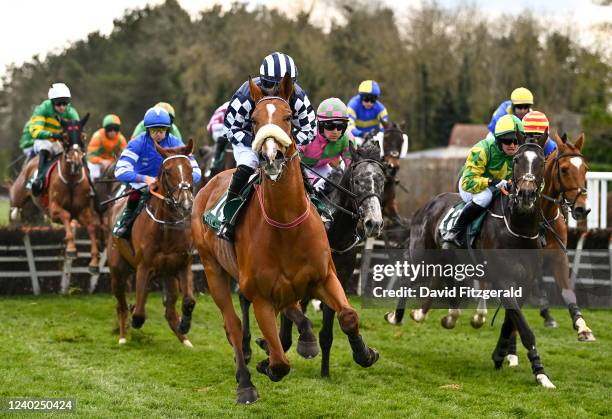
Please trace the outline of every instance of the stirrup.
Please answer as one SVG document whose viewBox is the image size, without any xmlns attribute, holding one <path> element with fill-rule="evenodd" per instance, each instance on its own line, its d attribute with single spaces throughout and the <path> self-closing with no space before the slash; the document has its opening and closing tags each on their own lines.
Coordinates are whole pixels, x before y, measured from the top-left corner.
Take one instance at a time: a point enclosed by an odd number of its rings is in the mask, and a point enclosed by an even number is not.
<svg viewBox="0 0 612 419">
<path fill-rule="evenodd" d="M 233 242 L 233 238 L 231 233 L 229 232 L 231 231 L 230 227 L 227 223 L 223 223 L 220 227 L 216 235 L 220 238 L 230 242 Z"/>
</svg>

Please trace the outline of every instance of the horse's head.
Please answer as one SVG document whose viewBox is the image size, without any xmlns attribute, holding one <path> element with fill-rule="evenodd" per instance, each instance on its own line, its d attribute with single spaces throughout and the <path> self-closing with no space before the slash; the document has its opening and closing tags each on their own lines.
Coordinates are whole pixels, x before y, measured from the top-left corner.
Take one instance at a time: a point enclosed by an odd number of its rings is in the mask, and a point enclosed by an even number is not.
<svg viewBox="0 0 612 419">
<path fill-rule="evenodd" d="M 366 237 L 375 237 L 381 234 L 383 225 L 382 204 L 382 195 L 384 190 L 385 176 L 384 168 L 380 160 L 380 149 L 376 143 L 369 143 L 355 150 L 351 145 L 352 162 L 346 172 L 342 182 L 350 191 L 357 196 L 353 199 L 353 206 L 359 216 L 359 225 Z"/>
<path fill-rule="evenodd" d="M 255 152 L 259 153 L 260 163 L 264 173 L 270 180 L 275 181 L 280 178 L 288 161 L 297 155 L 297 149 L 291 137 L 291 129 L 292 111 L 288 101 L 293 92 L 293 83 L 289 75 L 285 75 L 281 81 L 278 96 L 265 96 L 261 89 L 249 78 L 250 95 L 255 104 L 251 117 L 254 135 L 252 147 Z"/>
<path fill-rule="evenodd" d="M 75 176 L 81 173 L 83 165 L 84 147 L 84 143 L 86 136 L 82 129 L 89 119 L 89 112 L 82 120 L 70 120 L 60 119 L 60 122 L 63 129 L 62 138 L 62 143 L 64 151 L 64 155 L 65 161 L 68 167 L 68 175 Z"/>
<path fill-rule="evenodd" d="M 192 153 L 193 145 L 193 141 L 191 138 L 186 146 L 171 148 L 162 148 L 155 141 L 154 144 L 157 152 L 162 156 L 163 160 L 158 178 L 159 192 L 163 197 L 165 203 L 169 206 L 171 210 L 176 211 L 182 218 L 186 218 L 190 216 L 193 202 L 193 192 L 192 184 L 193 182 L 191 161 L 188 155 Z"/>
<path fill-rule="evenodd" d="M 408 138 L 406 134 L 404 134 L 399 124 L 388 122 L 383 122 L 384 132 L 382 140 L 382 152 L 384 161 L 386 168 L 386 174 L 389 176 L 394 177 L 399 169 L 400 165 L 400 158 L 404 156 L 407 152 L 408 146 Z"/>
<path fill-rule="evenodd" d="M 540 195 L 544 179 L 544 175 L 545 161 L 543 148 L 546 138 L 542 137 L 525 141 L 521 133 L 517 131 L 517 135 L 520 145 L 513 158 L 512 189 L 512 193 L 513 203 L 520 213 L 532 213 L 536 208 L 536 202 Z"/>
<path fill-rule="evenodd" d="M 552 137 L 557 146 L 557 151 L 550 156 L 549 162 L 554 190 L 559 192 L 563 204 L 569 206 L 573 217 L 577 220 L 585 219 L 590 211 L 588 207 L 586 184 L 586 174 L 588 170 L 585 157 L 581 153 L 584 141 L 584 134 L 580 135 L 573 144 L 569 143 L 565 134 L 561 137 L 555 132 Z"/>
</svg>

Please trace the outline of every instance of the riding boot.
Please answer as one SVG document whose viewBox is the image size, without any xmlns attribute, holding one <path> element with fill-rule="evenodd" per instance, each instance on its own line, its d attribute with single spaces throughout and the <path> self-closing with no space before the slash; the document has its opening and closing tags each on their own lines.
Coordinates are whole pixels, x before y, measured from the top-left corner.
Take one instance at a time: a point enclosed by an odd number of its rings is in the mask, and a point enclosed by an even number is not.
<svg viewBox="0 0 612 419">
<path fill-rule="evenodd" d="M 239 165 L 233 175 L 228 189 L 226 207 L 230 201 L 242 199 L 240 194 L 242 190 L 247 184 L 249 179 L 256 170 L 246 165 Z M 217 235 L 221 238 L 230 241 L 232 241 L 234 223 L 235 219 L 234 214 L 226 214 L 224 210 L 224 220 L 219 228 Z"/>
<path fill-rule="evenodd" d="M 117 221 L 113 229 L 113 235 L 120 238 L 129 239 L 131 231 L 131 227 L 136 216 L 137 209 L 139 205 L 140 200 L 142 196 L 138 191 L 132 191 L 129 196 L 126 206 Z"/>
<path fill-rule="evenodd" d="M 227 140 L 225 136 L 221 136 L 216 143 L 215 148 L 213 159 L 212 167 L 216 169 L 222 169 L 221 164 L 221 157 L 227 143 Z"/>
<path fill-rule="evenodd" d="M 469 202 L 464 207 L 454 226 L 448 232 L 443 238 L 445 242 L 453 244 L 460 248 L 466 247 L 465 234 L 468 226 L 486 209 L 473 202 Z"/>
<path fill-rule="evenodd" d="M 38 156 L 39 156 L 37 177 L 36 177 L 32 184 L 31 189 L 33 195 L 37 196 L 41 195 L 44 189 L 45 170 L 49 161 L 50 153 L 48 150 L 40 150 Z"/>
</svg>

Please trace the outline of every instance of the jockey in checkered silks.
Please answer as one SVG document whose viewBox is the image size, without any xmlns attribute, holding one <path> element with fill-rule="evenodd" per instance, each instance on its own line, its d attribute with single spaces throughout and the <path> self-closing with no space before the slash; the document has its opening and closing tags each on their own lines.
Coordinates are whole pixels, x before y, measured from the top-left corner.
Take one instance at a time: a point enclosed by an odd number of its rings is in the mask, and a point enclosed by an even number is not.
<svg viewBox="0 0 612 419">
<path fill-rule="evenodd" d="M 237 167 L 230 182 L 227 200 L 238 199 L 240 192 L 246 184 L 258 165 L 258 157 L 256 152 L 252 150 L 251 145 L 253 138 L 253 133 L 250 116 L 256 106 L 250 97 L 249 84 L 246 80 L 231 98 L 224 120 L 224 125 L 227 138 L 232 144 Z M 293 115 L 292 121 L 293 135 L 298 145 L 306 145 L 312 141 L 316 132 L 316 119 L 314 110 L 306 93 L 296 82 L 298 74 L 297 68 L 292 58 L 284 53 L 275 52 L 265 57 L 260 67 L 260 77 L 253 80 L 266 96 L 273 96 L 277 94 L 284 74 L 290 75 L 294 84 L 294 90 L 289 102 Z M 229 221 L 225 221 L 221 226 L 218 233 L 219 237 L 230 240 L 229 231 Z"/>
</svg>

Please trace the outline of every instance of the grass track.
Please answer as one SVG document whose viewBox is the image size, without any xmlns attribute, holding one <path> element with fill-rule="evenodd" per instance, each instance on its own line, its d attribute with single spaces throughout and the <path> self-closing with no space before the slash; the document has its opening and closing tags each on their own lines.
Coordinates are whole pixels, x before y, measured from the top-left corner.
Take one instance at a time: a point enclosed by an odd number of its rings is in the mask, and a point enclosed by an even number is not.
<svg viewBox="0 0 612 419">
<path fill-rule="evenodd" d="M 300 358 L 292 348 L 289 353 L 293 371 L 278 384 L 257 373 L 252 362 L 250 368 L 261 399 L 253 406 L 237 406 L 234 401 L 235 387 L 233 355 L 225 337 L 220 316 L 210 297 L 206 295 L 199 296 L 190 337 L 195 347 L 191 350 L 181 346 L 169 329 L 163 315 L 160 294 L 151 294 L 147 308 L 148 319 L 142 330 L 129 330 L 128 345 L 119 347 L 115 333 L 114 297 L 107 295 L 83 296 L 4 297 L 0 299 L 0 322 L 3 332 L 0 336 L 0 397 L 69 397 L 77 399 L 77 415 L 85 417 L 241 417 L 248 416 L 301 417 L 540 417 L 611 417 L 610 389 L 612 385 L 612 311 L 585 311 L 586 318 L 599 340 L 593 343 L 580 343 L 575 339 L 566 310 L 553 310 L 561 328 L 545 330 L 535 310 L 527 310 L 527 317 L 534 329 L 543 362 L 557 390 L 546 390 L 535 385 L 524 348 L 519 349 L 520 367 L 494 371 L 490 358 L 501 324 L 474 331 L 469 325 L 469 318 L 465 313 L 454 331 L 443 330 L 439 325 L 440 310 L 432 312 L 428 321 L 421 326 L 410 321 L 399 328 L 383 324 L 383 309 L 360 309 L 362 332 L 367 342 L 381 352 L 381 360 L 369 370 L 353 364 L 347 342 L 336 323 L 331 365 L 332 379 L 319 379 L 320 357 L 308 361 Z M 254 347 L 254 362 L 263 358 L 263 352 Z M 320 327 L 320 315 L 310 313 L 316 328 Z M 256 328 L 252 336 L 261 336 Z M 359 308 L 359 300 L 352 301 Z"/>
</svg>

